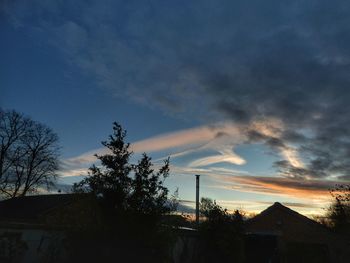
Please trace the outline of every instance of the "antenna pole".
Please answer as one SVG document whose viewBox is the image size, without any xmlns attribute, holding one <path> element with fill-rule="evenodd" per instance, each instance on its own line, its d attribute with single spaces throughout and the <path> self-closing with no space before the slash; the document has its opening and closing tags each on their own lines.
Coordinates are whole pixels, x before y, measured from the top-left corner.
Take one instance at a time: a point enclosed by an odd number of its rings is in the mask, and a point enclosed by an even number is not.
<svg viewBox="0 0 350 263">
<path fill-rule="evenodd" d="M 199 183 L 200 175 L 195 175 L 196 177 L 196 223 L 198 227 L 199 224 Z"/>
</svg>

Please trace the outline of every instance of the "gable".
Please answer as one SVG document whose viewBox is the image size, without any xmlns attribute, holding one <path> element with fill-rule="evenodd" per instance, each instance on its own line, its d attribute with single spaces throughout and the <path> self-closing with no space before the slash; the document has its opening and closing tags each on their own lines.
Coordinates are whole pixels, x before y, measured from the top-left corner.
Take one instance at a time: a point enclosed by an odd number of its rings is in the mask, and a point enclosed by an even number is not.
<svg viewBox="0 0 350 263">
<path fill-rule="evenodd" d="M 282 237 L 287 240 L 306 242 L 322 241 L 326 242 L 332 235 L 330 231 L 318 223 L 286 207 L 279 203 L 276 203 L 265 210 L 258 215 L 247 222 L 247 233 L 266 234 L 277 235 Z"/>
</svg>

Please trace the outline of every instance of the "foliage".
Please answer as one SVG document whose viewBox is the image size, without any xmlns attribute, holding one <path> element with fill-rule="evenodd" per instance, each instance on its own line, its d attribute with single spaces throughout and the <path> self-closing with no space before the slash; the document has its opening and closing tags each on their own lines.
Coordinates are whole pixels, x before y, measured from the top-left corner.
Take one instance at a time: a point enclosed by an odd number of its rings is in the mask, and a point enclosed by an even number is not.
<svg viewBox="0 0 350 263">
<path fill-rule="evenodd" d="M 109 154 L 101 155 L 94 155 L 100 160 L 102 168 L 93 165 L 90 169 L 88 177 L 73 186 L 74 192 L 89 192 L 95 195 L 103 198 L 105 205 L 111 208 L 119 210 L 126 210 L 128 206 L 128 196 L 131 190 L 131 184 L 132 180 L 129 175 L 133 168 L 129 161 L 131 154 L 129 150 L 129 144 L 124 142 L 124 140 L 126 133 L 119 124 L 114 123 L 113 130 L 113 135 L 110 134 L 109 141 L 103 141 L 102 145 L 108 148 L 110 152 Z"/>
<path fill-rule="evenodd" d="M 208 198 L 201 198 L 200 207 L 200 213 L 204 216 L 205 216 L 207 220 L 211 221 L 215 221 L 224 220 L 228 218 L 227 210 L 218 205 L 215 200 L 213 201 L 212 199 Z"/>
<path fill-rule="evenodd" d="M 243 213 L 236 209 L 233 214 L 229 214 L 228 211 L 220 206 L 214 201 L 208 198 L 202 198 L 200 205 L 200 212 L 206 219 L 200 224 L 199 231 L 201 239 L 202 240 L 200 262 L 222 262 L 235 260 L 235 262 L 242 262 L 244 249 L 243 248 L 243 234 L 244 228 Z"/>
<path fill-rule="evenodd" d="M 340 185 L 336 185 L 336 187 L 330 190 L 330 192 L 334 200 L 328 209 L 327 213 L 327 217 L 330 223 L 329 225 L 337 232 L 343 234 L 350 234 L 350 184 L 342 184 Z"/>
<path fill-rule="evenodd" d="M 59 154 L 58 137 L 52 130 L 45 125 L 32 120 L 28 117 L 15 111 L 6 111 L 0 110 L 0 192 L 3 197 L 10 197 L 23 196 L 31 192 L 35 192 L 38 188 L 43 186 L 48 188 L 52 185 L 56 178 L 56 172 L 58 168 L 58 158 Z"/>
<path fill-rule="evenodd" d="M 345 203 L 350 202 L 350 184 L 339 184 L 334 187 L 336 188 L 331 189 L 330 192 L 333 197 L 341 202 Z"/>
<path fill-rule="evenodd" d="M 104 155 L 96 155 L 97 159 L 101 162 L 101 166 L 93 165 L 90 169 L 88 176 L 80 182 L 73 186 L 73 190 L 77 193 L 89 193 L 96 198 L 101 207 L 103 215 L 103 230 L 100 226 L 95 233 L 90 233 L 90 237 L 95 236 L 94 240 L 108 240 L 108 244 L 114 244 L 113 254 L 117 247 L 120 254 L 125 256 L 129 254 L 129 263 L 132 257 L 139 258 L 142 254 L 142 259 L 148 258 L 154 258 L 153 262 L 163 261 L 172 240 L 171 233 L 167 227 L 161 225 L 162 216 L 172 211 L 176 208 L 176 194 L 171 198 L 168 197 L 169 191 L 164 185 L 164 181 L 169 175 L 169 159 L 165 160 L 163 165 L 156 172 L 153 168 L 151 158 L 144 153 L 141 158 L 136 164 L 132 164 L 130 160 L 132 153 L 130 150 L 130 144 L 125 142 L 126 132 L 119 123 L 113 123 L 113 134 L 109 136 L 109 140 L 101 143 L 108 149 L 108 153 Z M 135 248 L 137 248 L 138 253 L 135 253 Z M 79 240 L 80 233 L 77 235 Z"/>
<path fill-rule="evenodd" d="M 162 166 L 158 172 L 154 173 L 154 171 L 152 168 L 151 158 L 144 154 L 142 158 L 134 168 L 134 178 L 131 185 L 132 190 L 129 199 L 129 205 L 132 210 L 138 213 L 147 214 L 163 214 L 169 212 L 170 208 L 167 203 L 168 199 L 168 190 L 163 184 L 163 179 L 167 178 L 169 174 L 169 159 L 164 161 L 164 166 Z"/>
<path fill-rule="evenodd" d="M 113 135 L 109 136 L 109 140 L 101 143 L 109 149 L 110 153 L 103 155 L 95 155 L 101 162 L 101 168 L 94 165 L 90 168 L 89 175 L 79 183 L 73 186 L 75 192 L 89 192 L 102 199 L 105 206 L 117 212 L 124 212 L 147 215 L 161 215 L 171 211 L 173 208 L 168 205 L 168 190 L 164 185 L 164 181 L 169 175 L 169 158 L 164 161 L 164 165 L 155 173 L 150 156 L 149 158 L 145 152 L 136 165 L 130 163 L 130 158 L 132 153 L 129 149 L 130 144 L 125 142 L 126 131 L 118 123 L 114 123 L 113 130 Z"/>
</svg>

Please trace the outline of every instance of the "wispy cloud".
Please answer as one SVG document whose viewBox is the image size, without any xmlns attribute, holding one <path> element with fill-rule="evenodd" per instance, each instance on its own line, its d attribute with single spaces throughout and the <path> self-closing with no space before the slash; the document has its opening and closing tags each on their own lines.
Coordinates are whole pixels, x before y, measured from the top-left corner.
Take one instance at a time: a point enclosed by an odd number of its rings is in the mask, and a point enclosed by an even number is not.
<svg viewBox="0 0 350 263">
<path fill-rule="evenodd" d="M 166 155 L 174 159 L 185 156 L 191 156 L 196 159 L 189 162 L 187 166 L 193 168 L 207 166 L 219 163 L 228 163 L 236 165 L 244 165 L 247 161 L 234 152 L 235 147 L 246 142 L 248 139 L 246 135 L 246 130 L 255 129 L 259 129 L 265 134 L 269 134 L 275 129 L 277 124 L 275 120 L 265 120 L 265 122 L 255 122 L 247 125 L 237 124 L 230 122 L 224 122 L 213 125 L 198 127 L 160 135 L 131 143 L 130 147 L 133 152 L 138 153 L 149 153 L 163 151 L 167 151 Z M 64 160 L 65 166 L 74 169 L 88 166 L 97 161 L 94 154 L 102 155 L 108 153 L 108 149 L 100 148 L 82 154 L 78 156 Z M 284 147 L 280 149 L 280 154 L 285 156 L 288 151 L 290 152 L 289 160 L 298 160 L 297 152 L 293 152 L 288 148 Z M 197 153 L 206 153 L 205 157 L 193 157 Z M 163 159 L 161 158 L 155 161 Z"/>
<path fill-rule="evenodd" d="M 188 164 L 191 167 L 207 166 L 219 163 L 229 163 L 237 165 L 241 165 L 246 163 L 246 160 L 234 153 L 232 147 L 223 147 L 223 149 L 219 150 L 219 155 L 214 155 L 197 159 L 197 160 L 193 161 Z"/>
<path fill-rule="evenodd" d="M 222 189 L 235 192 L 248 193 L 269 196 L 275 196 L 276 200 L 281 199 L 298 200 L 297 202 L 305 204 L 309 202 L 310 206 L 309 212 L 316 213 L 321 213 L 321 207 L 325 207 L 330 200 L 328 189 L 334 186 L 337 181 L 308 179 L 306 178 L 283 177 L 280 175 L 253 175 L 238 169 L 237 170 L 212 165 L 219 163 L 226 162 L 237 165 L 243 164 L 246 160 L 236 155 L 233 151 L 234 147 L 247 140 L 242 130 L 251 129 L 251 126 L 241 126 L 228 123 L 222 123 L 215 126 L 195 128 L 158 136 L 136 142 L 131 145 L 133 150 L 138 153 L 143 152 L 154 152 L 168 150 L 170 154 L 174 152 L 173 159 L 177 157 L 181 157 L 204 151 L 216 151 L 219 155 L 210 155 L 204 158 L 201 157 L 180 166 L 173 162 L 171 164 L 171 173 L 176 176 L 191 176 L 194 174 L 200 174 L 205 177 L 210 178 L 211 184 L 203 184 L 203 188 Z M 100 154 L 104 153 L 105 149 L 99 149 L 65 161 L 66 167 L 62 174 L 65 176 L 79 176 L 85 173 L 88 166 L 97 160 L 91 155 L 96 152 Z M 228 209 L 237 209 L 239 204 L 250 211 L 258 212 L 265 208 L 264 204 L 259 204 L 253 201 L 241 200 L 234 204 L 228 205 Z M 268 135 L 276 126 L 271 124 L 273 120 L 269 125 L 260 123 L 261 124 L 254 123 L 253 127 L 263 127 L 268 126 L 271 127 L 263 132 Z M 299 211 L 307 211 L 306 207 L 288 204 Z M 155 162 L 155 168 L 161 166 L 160 159 Z M 285 153 L 285 147 L 281 147 L 280 152 L 282 157 Z M 233 160 L 225 160 L 225 156 L 233 157 Z M 297 153 L 293 152 L 294 158 L 298 159 Z M 219 204 L 227 205 L 223 202 Z M 278 136 L 277 132 L 274 136 Z"/>
<path fill-rule="evenodd" d="M 247 172 L 219 167 L 184 167 L 173 165 L 172 164 L 171 169 L 174 174 L 181 175 L 188 175 L 199 174 L 210 179 L 210 184 L 205 187 L 229 190 L 237 192 L 251 193 L 270 196 L 289 198 L 297 198 L 304 201 L 323 205 L 329 202 L 331 198 L 328 190 L 342 181 L 336 180 L 336 181 L 321 179 L 300 180 L 299 178 L 283 177 L 275 175 L 253 175 Z"/>
<path fill-rule="evenodd" d="M 217 182 L 219 187 L 246 192 L 259 193 L 271 195 L 275 195 L 301 198 L 309 200 L 325 201 L 329 201 L 330 198 L 329 193 L 329 189 L 334 186 L 339 181 L 317 180 L 299 180 L 292 178 L 257 176 L 243 176 L 239 175 L 237 176 L 213 175 Z"/>
<path fill-rule="evenodd" d="M 164 134 L 147 139 L 135 142 L 131 144 L 131 150 L 135 152 L 153 152 L 173 148 L 177 148 L 182 147 L 191 148 L 198 145 L 206 143 L 214 139 L 220 131 L 220 128 L 205 126 L 196 128 L 190 129 L 175 132 Z"/>
<path fill-rule="evenodd" d="M 223 128 L 225 131 L 225 126 L 218 125 L 217 127 L 213 126 L 204 126 L 160 135 L 149 138 L 131 143 L 130 150 L 136 153 L 141 153 L 145 152 L 150 153 L 167 149 L 171 149 L 175 152 L 173 157 L 177 157 L 185 154 L 190 153 L 196 150 L 201 150 L 209 147 L 208 142 L 215 139 Z M 108 150 L 104 148 L 100 148 L 82 154 L 76 157 L 65 160 L 66 163 L 79 165 L 84 164 L 90 164 L 96 161 L 95 153 L 99 155 L 108 153 Z M 178 150 L 181 148 L 181 151 Z"/>
<path fill-rule="evenodd" d="M 215 200 L 222 206 L 228 208 L 231 212 L 235 209 L 242 209 L 250 212 L 257 213 L 261 211 L 276 201 L 279 201 L 295 210 L 308 215 L 323 214 L 325 209 L 331 201 L 331 197 L 328 190 L 336 185 L 340 181 L 320 180 L 302 180 L 294 178 L 288 178 L 275 176 L 259 175 L 252 175 L 248 173 L 237 170 L 228 169 L 217 167 L 203 167 L 199 168 L 181 167 L 172 165 L 171 168 L 172 173 L 179 176 L 193 176 L 193 174 L 201 174 L 202 188 L 204 193 L 209 189 L 211 191 L 224 191 L 228 193 L 232 190 L 232 198 L 228 199 L 219 199 Z M 270 201 L 260 201 L 262 200 L 272 200 Z"/>
<path fill-rule="evenodd" d="M 239 169 L 239 166 L 248 161 L 234 153 L 235 147 L 252 139 L 247 134 L 247 130 L 260 131 L 260 135 L 273 137 L 276 141 L 270 141 L 266 144 L 277 150 L 282 158 L 286 159 L 289 163 L 303 167 L 303 163 L 299 159 L 298 152 L 291 146 L 283 145 L 278 142 L 283 133 L 284 126 L 278 121 L 272 119 L 239 126 L 230 122 L 208 126 L 204 126 L 156 136 L 132 143 L 131 147 L 135 153 L 150 152 L 168 152 L 172 156 L 171 173 L 175 176 L 191 176 L 196 173 L 208 178 L 210 183 L 202 185 L 205 189 L 212 189 L 230 191 L 237 193 L 245 193 L 264 196 L 276 200 L 291 200 L 288 205 L 300 212 L 318 214 L 322 212 L 322 208 L 326 207 L 330 200 L 328 189 L 334 186 L 337 181 L 311 179 L 280 175 L 253 175 Z M 64 161 L 68 168 L 61 174 L 65 176 L 79 176 L 85 173 L 88 166 L 97 160 L 92 153 L 104 154 L 105 150 L 101 148 Z M 259 212 L 272 202 L 260 203 L 255 201 L 242 199 L 231 204 L 225 203 L 223 199 L 218 203 L 232 210 L 240 207 L 253 212 Z M 212 166 L 224 162 L 237 165 L 237 170 L 220 166 Z M 177 157 L 189 157 L 190 162 L 178 165 L 176 161 Z M 211 152 L 207 157 L 196 157 L 196 153 Z M 161 158 L 155 161 L 155 169 L 161 165 Z M 212 152 L 217 153 L 212 156 Z"/>
<path fill-rule="evenodd" d="M 221 120 L 232 120 L 236 123 L 245 124 L 266 119 L 279 120 L 284 129 L 272 131 L 267 135 L 263 129 L 251 128 L 261 135 L 260 142 L 268 144 L 283 155 L 287 162 L 276 164 L 284 174 L 310 178 L 324 178 L 335 175 L 345 179 L 349 177 L 349 146 L 350 122 L 346 116 L 350 109 L 349 76 L 350 20 L 349 16 L 350 4 L 340 0 L 331 2 L 296 1 L 280 4 L 275 1 L 263 4 L 259 1 L 252 1 L 248 7 L 246 1 L 224 1 L 219 4 L 213 1 L 187 2 L 182 4 L 148 1 L 129 1 L 125 2 L 107 1 L 99 2 L 71 1 L 24 1 L 6 1 L 2 8 L 9 19 L 16 25 L 42 36 L 43 41 L 48 41 L 61 52 L 68 63 L 94 79 L 96 84 L 118 98 L 124 98 L 184 118 L 195 118 L 205 123 Z M 157 146 L 148 145 L 147 149 L 155 150 L 167 147 L 157 141 Z M 311 129 L 313 137 L 299 132 L 303 129 Z M 227 161 L 236 163 L 243 162 L 232 155 Z M 209 163 L 217 160 L 214 156 L 197 164 Z"/>
<path fill-rule="evenodd" d="M 350 108 L 349 76 L 350 62 L 350 3 L 343 1 L 290 1 L 281 5 L 278 1 L 263 2 L 259 1 L 224 1 L 218 4 L 214 1 L 204 1 L 199 5 L 191 0 L 183 3 L 156 1 L 78 1 L 33 1 L 5 1 L 0 10 L 18 28 L 37 36 L 60 52 L 63 58 L 70 66 L 93 79 L 94 83 L 112 96 L 129 100 L 174 116 L 204 123 L 201 127 L 160 135 L 133 143 L 131 147 L 135 153 L 164 151 L 174 159 L 181 157 L 191 157 L 182 167 L 172 166 L 173 172 L 178 174 L 201 173 L 217 180 L 213 186 L 238 191 L 324 201 L 328 187 L 340 180 L 350 180 L 350 121 L 348 115 Z M 239 171 L 213 166 L 223 162 L 233 165 L 249 164 L 249 160 L 235 153 L 237 145 L 245 144 L 264 144 L 280 159 L 275 163 L 278 173 L 270 176 L 247 175 Z M 63 161 L 63 175 L 81 175 L 97 159 L 92 155 L 108 153 L 103 149 L 97 149 Z M 212 126 L 208 123 L 220 123 Z"/>
<path fill-rule="evenodd" d="M 335 186 L 340 181 L 320 180 L 299 180 L 295 178 L 289 178 L 276 176 L 258 175 L 252 175 L 248 173 L 237 170 L 226 169 L 214 167 L 198 168 L 193 168 L 172 166 L 172 170 L 177 174 L 188 175 L 199 174 L 206 176 L 212 180 L 211 184 L 206 186 L 212 188 L 223 189 L 248 193 L 262 194 L 268 196 L 298 198 L 312 202 L 317 202 L 326 203 L 330 200 L 329 189 Z"/>
</svg>

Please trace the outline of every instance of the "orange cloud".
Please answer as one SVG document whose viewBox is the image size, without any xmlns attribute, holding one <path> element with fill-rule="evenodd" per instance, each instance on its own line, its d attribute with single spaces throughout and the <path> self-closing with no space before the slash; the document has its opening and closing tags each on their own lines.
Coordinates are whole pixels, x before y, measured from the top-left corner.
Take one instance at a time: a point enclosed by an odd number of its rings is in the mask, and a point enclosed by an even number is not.
<svg viewBox="0 0 350 263">
<path fill-rule="evenodd" d="M 227 189 L 232 189 L 244 192 L 249 192 L 284 196 L 314 200 L 328 200 L 330 197 L 328 189 L 334 186 L 336 182 L 325 180 L 304 180 L 289 178 L 278 177 L 246 176 L 229 176 L 225 175 L 217 176 L 212 176 L 222 185 Z"/>
</svg>

